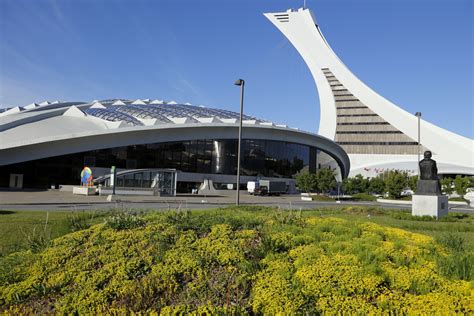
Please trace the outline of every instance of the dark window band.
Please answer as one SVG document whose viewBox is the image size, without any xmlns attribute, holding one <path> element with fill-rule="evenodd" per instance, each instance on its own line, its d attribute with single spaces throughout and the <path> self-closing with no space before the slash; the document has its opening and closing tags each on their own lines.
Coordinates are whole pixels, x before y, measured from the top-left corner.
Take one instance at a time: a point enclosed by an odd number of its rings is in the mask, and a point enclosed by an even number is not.
<svg viewBox="0 0 474 316">
<path fill-rule="evenodd" d="M 367 109 L 367 107 L 365 106 L 350 106 L 346 107 L 338 106 L 337 108 L 338 110 L 347 109 Z"/>
<path fill-rule="evenodd" d="M 337 131 L 336 134 L 404 134 L 400 131 Z"/>
<path fill-rule="evenodd" d="M 389 123 L 387 122 L 351 122 L 347 123 L 337 123 L 337 125 L 389 125 Z"/>
<path fill-rule="evenodd" d="M 335 102 L 340 102 L 355 101 L 361 101 L 358 99 L 342 99 L 340 100 L 335 100 Z"/>
<path fill-rule="evenodd" d="M 408 146 L 417 145 L 419 144 L 416 142 L 336 142 L 340 145 L 372 145 L 370 146 L 377 145 L 404 145 Z"/>
<path fill-rule="evenodd" d="M 378 116 L 377 114 L 338 114 L 337 117 L 373 117 Z"/>
</svg>

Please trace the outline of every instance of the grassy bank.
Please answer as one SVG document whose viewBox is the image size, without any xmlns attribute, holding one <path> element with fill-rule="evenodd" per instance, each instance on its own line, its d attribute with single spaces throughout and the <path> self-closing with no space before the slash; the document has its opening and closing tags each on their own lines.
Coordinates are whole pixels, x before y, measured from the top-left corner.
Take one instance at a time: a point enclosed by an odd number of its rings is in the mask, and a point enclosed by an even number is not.
<svg viewBox="0 0 474 316">
<path fill-rule="evenodd" d="M 100 224 L 68 234 L 29 250 L 13 253 L 0 259 L 0 305 L 7 313 L 124 313 L 130 311 L 153 311 L 165 314 L 188 313 L 214 313 L 273 314 L 283 312 L 288 314 L 387 313 L 404 314 L 429 313 L 472 313 L 470 282 L 473 278 L 472 216 L 456 215 L 441 222 L 411 218 L 409 214 L 357 207 L 308 211 L 284 211 L 272 208 L 250 207 L 199 211 L 161 212 L 118 212 L 105 216 Z"/>
<path fill-rule="evenodd" d="M 56 211 L 52 212 L 44 211 L 20 211 L 0 210 L 0 257 L 10 253 L 34 247 L 34 242 L 39 242 L 45 238 L 48 240 L 53 239 L 79 229 L 85 228 L 91 224 L 95 224 L 101 222 L 106 214 L 105 212 L 82 212 L 84 211 L 66 212 Z"/>
</svg>

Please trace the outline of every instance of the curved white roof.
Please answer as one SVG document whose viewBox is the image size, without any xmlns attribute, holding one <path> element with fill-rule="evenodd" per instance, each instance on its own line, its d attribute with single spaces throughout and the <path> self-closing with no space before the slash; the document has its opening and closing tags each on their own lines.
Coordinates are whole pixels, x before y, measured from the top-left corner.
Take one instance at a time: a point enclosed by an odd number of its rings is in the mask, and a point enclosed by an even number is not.
<svg viewBox="0 0 474 316">
<path fill-rule="evenodd" d="M 135 100 L 113 99 L 87 103 L 77 102 L 50 103 L 26 109 L 18 107 L 13 111 L 0 112 L 0 166 L 29 160 L 89 150 L 139 144 L 198 139 L 215 139 L 236 138 L 240 114 L 232 111 L 157 100 Z M 344 176 L 348 173 L 350 168 L 348 156 L 342 148 L 327 138 L 246 115 L 243 118 L 244 129 L 243 138 L 268 139 L 299 143 L 317 147 L 334 156 L 342 165 Z"/>
</svg>

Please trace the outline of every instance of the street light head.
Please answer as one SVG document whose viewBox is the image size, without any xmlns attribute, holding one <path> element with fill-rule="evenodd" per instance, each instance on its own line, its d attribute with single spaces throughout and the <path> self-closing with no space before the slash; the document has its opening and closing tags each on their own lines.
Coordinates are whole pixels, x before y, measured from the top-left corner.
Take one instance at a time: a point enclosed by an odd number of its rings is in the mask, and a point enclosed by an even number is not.
<svg viewBox="0 0 474 316">
<path fill-rule="evenodd" d="M 238 86 L 241 86 L 245 84 L 245 81 L 243 79 L 240 79 L 236 80 L 234 84 Z"/>
<path fill-rule="evenodd" d="M 422 113 L 420 112 L 416 112 L 415 115 L 417 117 L 421 117 L 422 115 Z"/>
</svg>

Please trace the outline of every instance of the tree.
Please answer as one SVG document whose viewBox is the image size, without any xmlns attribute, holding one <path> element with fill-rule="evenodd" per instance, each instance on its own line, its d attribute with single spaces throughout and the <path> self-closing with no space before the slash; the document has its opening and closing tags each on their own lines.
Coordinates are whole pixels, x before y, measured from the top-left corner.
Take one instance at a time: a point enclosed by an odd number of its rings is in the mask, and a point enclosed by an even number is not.
<svg viewBox="0 0 474 316">
<path fill-rule="evenodd" d="M 353 194 L 354 192 L 354 190 L 352 178 L 348 178 L 350 177 L 343 179 L 342 184 L 342 189 L 345 194 Z"/>
<path fill-rule="evenodd" d="M 466 177 L 462 177 L 459 175 L 458 174 L 454 180 L 454 190 L 459 196 L 463 197 L 466 193 L 467 189 L 469 186 L 469 179 Z"/>
<path fill-rule="evenodd" d="M 449 195 L 453 193 L 453 179 L 448 177 L 444 178 L 443 177 L 440 181 L 441 186 L 442 190 L 445 194 Z"/>
<path fill-rule="evenodd" d="M 300 190 L 301 190 L 307 193 L 317 190 L 317 180 L 315 174 L 305 173 L 301 173 L 296 176 L 296 184 Z"/>
<path fill-rule="evenodd" d="M 380 177 L 374 177 L 369 180 L 369 190 L 368 188 L 369 193 L 376 194 L 383 194 L 385 190 L 385 183 L 383 179 L 379 176 Z"/>
<path fill-rule="evenodd" d="M 418 180 L 418 176 L 409 176 L 407 181 L 408 186 L 412 191 L 416 191 L 417 187 Z"/>
<path fill-rule="evenodd" d="M 392 198 L 397 199 L 401 197 L 401 192 L 406 188 L 408 183 L 407 182 L 408 176 L 406 172 L 404 172 L 397 170 L 393 170 L 384 174 L 386 189 L 389 193 L 389 197 Z"/>
<path fill-rule="evenodd" d="M 368 192 L 369 188 L 369 184 L 370 182 L 368 178 L 364 178 L 361 174 L 359 174 L 354 177 L 350 178 L 347 178 L 343 180 L 342 186 L 344 193 L 348 194 L 361 193 Z"/>
<path fill-rule="evenodd" d="M 468 177 L 469 187 L 470 188 L 474 188 L 474 177 L 470 176 L 472 177 Z"/>
<path fill-rule="evenodd" d="M 337 185 L 337 183 L 335 179 L 335 175 L 333 170 L 324 168 L 323 169 L 319 169 L 316 173 L 317 187 L 318 191 L 322 193 L 328 193 L 333 188 Z"/>
</svg>

